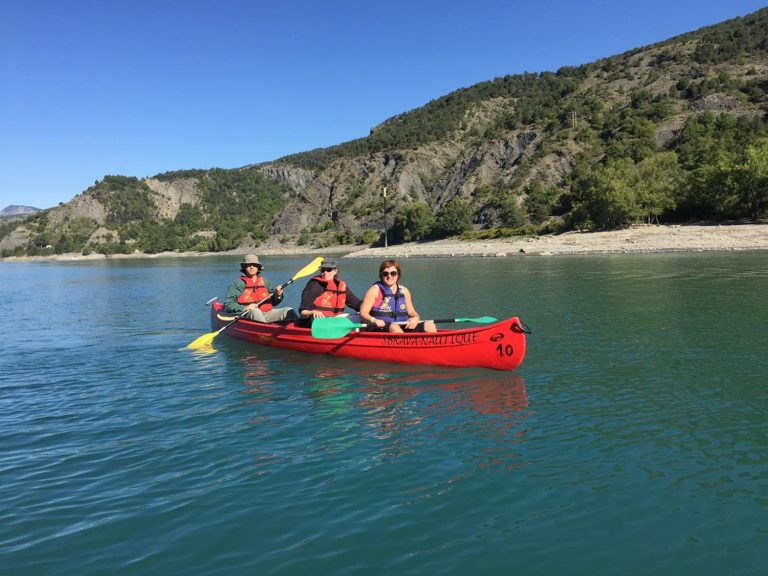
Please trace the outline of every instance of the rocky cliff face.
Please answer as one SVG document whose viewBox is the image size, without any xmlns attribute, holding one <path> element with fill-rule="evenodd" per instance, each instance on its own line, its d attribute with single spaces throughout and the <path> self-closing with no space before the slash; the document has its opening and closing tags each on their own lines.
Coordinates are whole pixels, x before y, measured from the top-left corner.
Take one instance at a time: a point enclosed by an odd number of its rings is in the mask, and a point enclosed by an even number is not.
<svg viewBox="0 0 768 576">
<path fill-rule="evenodd" d="M 22 246 L 26 245 L 30 238 L 31 234 L 31 230 L 25 226 L 19 226 L 13 230 L 7 235 L 0 240 L 0 250 L 12 250 L 18 246 Z"/>
<path fill-rule="evenodd" d="M 265 175 L 290 185 L 297 193 L 296 197 L 280 214 L 273 225 L 272 234 L 292 234 L 332 221 L 338 229 L 357 231 L 369 229 L 380 230 L 383 216 L 382 195 L 385 186 L 390 209 L 411 202 L 425 202 L 437 213 L 452 199 L 458 197 L 471 202 L 474 191 L 499 181 L 508 181 L 516 175 L 522 160 L 531 158 L 541 144 L 542 138 L 535 130 L 511 131 L 507 136 L 471 145 L 464 145 L 461 140 L 444 142 L 412 150 L 374 154 L 364 157 L 338 159 L 322 171 L 315 174 L 279 161 L 259 166 Z M 549 185 L 560 183 L 570 168 L 578 148 L 564 146 L 556 153 L 542 159 L 530 175 Z M 480 208 L 477 221 L 484 219 Z"/>
<path fill-rule="evenodd" d="M 145 181 L 147 185 L 155 194 L 154 200 L 157 208 L 157 217 L 160 219 L 172 219 L 177 215 L 182 204 L 187 203 L 195 206 L 199 203 L 200 195 L 197 186 L 197 181 L 193 178 L 181 178 L 171 181 L 164 181 L 150 178 Z"/>
</svg>

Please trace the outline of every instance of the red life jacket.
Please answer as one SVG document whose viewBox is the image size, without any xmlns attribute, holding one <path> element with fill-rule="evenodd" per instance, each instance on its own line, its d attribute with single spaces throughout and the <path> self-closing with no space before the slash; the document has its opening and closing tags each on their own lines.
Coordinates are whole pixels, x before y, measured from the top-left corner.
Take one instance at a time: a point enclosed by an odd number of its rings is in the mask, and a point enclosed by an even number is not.
<svg viewBox="0 0 768 576">
<path fill-rule="evenodd" d="M 247 305 L 251 303 L 256 303 L 268 297 L 270 293 L 265 286 L 264 280 L 260 275 L 253 278 L 246 276 L 240 276 L 245 283 L 245 288 L 236 301 L 243 305 Z M 266 312 L 272 309 L 272 303 L 265 302 L 258 307 L 261 311 Z"/>
<path fill-rule="evenodd" d="M 334 316 L 344 311 L 346 304 L 346 283 L 342 280 L 335 281 L 333 280 L 327 281 L 321 276 L 312 278 L 324 286 L 324 292 L 319 295 L 313 302 L 313 310 L 318 310 L 322 312 L 324 316 Z"/>
</svg>

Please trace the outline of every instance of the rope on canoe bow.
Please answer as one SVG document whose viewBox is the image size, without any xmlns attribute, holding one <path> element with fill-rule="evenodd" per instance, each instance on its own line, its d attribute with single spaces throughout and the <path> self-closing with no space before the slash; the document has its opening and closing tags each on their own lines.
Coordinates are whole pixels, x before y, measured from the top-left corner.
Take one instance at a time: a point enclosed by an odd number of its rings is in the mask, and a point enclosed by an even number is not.
<svg viewBox="0 0 768 576">
<path fill-rule="evenodd" d="M 513 323 L 512 325 L 512 329 L 514 330 L 518 330 L 523 333 L 528 334 L 532 334 L 532 332 L 530 328 L 522 321 L 518 319 L 518 320 Z"/>
</svg>

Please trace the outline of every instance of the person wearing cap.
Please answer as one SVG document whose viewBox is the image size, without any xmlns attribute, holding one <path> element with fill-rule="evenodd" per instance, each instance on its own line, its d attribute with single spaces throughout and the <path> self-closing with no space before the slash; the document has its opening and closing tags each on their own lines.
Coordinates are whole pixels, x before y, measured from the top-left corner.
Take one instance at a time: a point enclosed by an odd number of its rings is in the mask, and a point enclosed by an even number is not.
<svg viewBox="0 0 768 576">
<path fill-rule="evenodd" d="M 358 311 L 362 302 L 338 275 L 338 262 L 334 259 L 325 259 L 321 262 L 319 274 L 308 281 L 303 291 L 299 311 L 300 317 L 307 320 L 324 317 L 336 316 L 343 313 L 346 307 Z"/>
<path fill-rule="evenodd" d="M 291 307 L 275 308 L 283 299 L 282 286 L 277 286 L 273 293 L 268 280 L 261 276 L 261 271 L 264 267 L 260 262 L 258 256 L 251 254 L 246 254 L 240 264 L 242 276 L 231 284 L 228 289 L 224 301 L 224 308 L 226 312 L 236 315 L 242 314 L 244 318 L 260 322 L 270 323 L 285 320 L 294 320 L 299 317 Z"/>
</svg>

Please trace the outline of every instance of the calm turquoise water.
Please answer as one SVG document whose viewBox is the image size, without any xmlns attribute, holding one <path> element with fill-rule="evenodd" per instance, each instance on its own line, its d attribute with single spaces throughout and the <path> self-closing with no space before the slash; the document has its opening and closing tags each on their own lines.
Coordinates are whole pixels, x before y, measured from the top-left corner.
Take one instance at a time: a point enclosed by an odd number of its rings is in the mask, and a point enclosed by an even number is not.
<svg viewBox="0 0 768 576">
<path fill-rule="evenodd" d="M 3 574 L 591 574 L 766 574 L 768 557 L 768 253 L 717 254 L 426 260 L 404 262 L 404 278 L 423 317 L 519 315 L 534 330 L 523 366 L 514 373 L 384 365 L 256 348 L 219 336 L 215 355 L 195 355 L 182 347 L 209 329 L 205 301 L 223 293 L 237 271 L 236 257 L 80 263 L 0 264 L 2 346 L 0 357 L 0 557 Z M 377 270 L 378 261 L 342 261 L 342 275 L 361 295 Z M 312 258 L 267 258 L 267 275 L 276 283 L 288 279 Z M 286 303 L 297 305 L 303 282 L 289 288 Z"/>
</svg>

